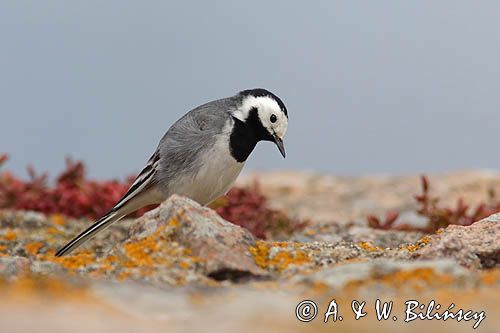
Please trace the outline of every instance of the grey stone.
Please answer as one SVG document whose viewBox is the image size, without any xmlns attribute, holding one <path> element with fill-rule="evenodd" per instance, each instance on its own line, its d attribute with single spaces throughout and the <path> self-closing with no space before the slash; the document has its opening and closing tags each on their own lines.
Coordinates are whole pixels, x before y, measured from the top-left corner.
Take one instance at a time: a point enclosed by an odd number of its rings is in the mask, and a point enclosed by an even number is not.
<svg viewBox="0 0 500 333">
<path fill-rule="evenodd" d="M 424 259 L 444 257 L 452 258 L 462 265 L 472 268 L 480 269 L 500 267 L 500 214 L 496 214 L 468 226 L 450 225 L 440 233 L 435 235 L 430 236 L 430 241 L 427 246 L 420 249 L 414 253 L 413 257 Z"/>
<path fill-rule="evenodd" d="M 250 275 L 263 276 L 269 274 L 256 264 L 249 251 L 250 247 L 255 245 L 255 239 L 250 232 L 221 218 L 215 211 L 201 206 L 190 199 L 174 195 L 153 211 L 147 213 L 141 218 L 136 221 L 130 231 L 128 240 L 137 240 L 151 235 L 162 226 L 168 226 L 172 223 L 172 219 L 176 220 L 175 225 L 174 238 L 176 242 L 192 250 L 192 254 L 203 259 L 205 274 L 216 278 L 225 274 L 240 276 Z"/>
</svg>

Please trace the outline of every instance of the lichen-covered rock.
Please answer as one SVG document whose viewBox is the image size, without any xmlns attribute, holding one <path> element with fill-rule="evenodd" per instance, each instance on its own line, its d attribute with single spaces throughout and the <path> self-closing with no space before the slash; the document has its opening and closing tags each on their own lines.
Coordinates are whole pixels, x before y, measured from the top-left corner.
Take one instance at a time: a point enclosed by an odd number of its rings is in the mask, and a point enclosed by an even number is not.
<svg viewBox="0 0 500 333">
<path fill-rule="evenodd" d="M 301 238 L 307 242 L 289 241 L 283 242 L 254 240 L 246 231 L 223 220 L 211 211 L 183 198 L 175 197 L 140 219 L 120 222 L 72 254 L 62 258 L 54 257 L 54 250 L 91 222 L 70 220 L 60 216 L 45 216 L 22 212 L 0 214 L 0 327 L 13 327 L 20 332 L 65 332 L 69 326 L 76 332 L 93 331 L 133 332 L 139 326 L 143 332 L 156 332 L 168 327 L 171 332 L 189 332 L 212 328 L 222 332 L 261 332 L 286 331 L 327 332 L 336 324 L 340 330 L 385 332 L 402 329 L 403 320 L 379 322 L 372 311 L 376 299 L 394 301 L 394 312 L 403 314 L 404 301 L 416 298 L 423 303 L 431 299 L 445 306 L 452 303 L 458 308 L 486 311 L 488 319 L 481 324 L 481 329 L 494 332 L 500 317 L 497 301 L 500 282 L 500 269 L 476 270 L 462 266 L 455 259 L 457 251 L 442 252 L 451 258 L 421 260 L 414 254 L 442 243 L 431 244 L 454 228 L 441 233 L 440 237 L 401 232 L 379 231 L 372 233 L 363 228 L 321 227 L 305 230 Z M 342 322 L 323 324 L 323 314 L 332 298 L 336 299 L 343 314 L 350 313 L 352 300 L 367 301 L 368 317 L 358 321 L 349 316 Z M 475 259 L 478 253 L 494 258 L 496 226 L 478 224 L 474 232 L 479 240 L 471 243 Z M 470 332 L 471 322 L 451 324 L 433 320 L 414 322 L 411 327 L 416 331 L 437 331 Z M 293 319 L 297 304 L 307 298 L 315 301 L 321 311 L 316 319 L 308 325 Z M 254 267 L 245 273 L 265 272 L 270 275 L 264 280 L 258 279 L 236 284 L 226 281 L 216 281 L 206 276 L 223 279 L 238 277 L 242 270 Z M 232 318 L 220 327 L 220 318 Z M 471 227 L 458 229 L 468 233 Z M 74 322 L 86 323 L 75 327 Z M 455 237 L 466 237 L 460 233 Z"/>
<path fill-rule="evenodd" d="M 498 295 L 500 284 L 500 270 L 498 266 L 499 216 L 494 216 L 468 227 L 452 226 L 435 235 L 426 236 L 421 233 L 370 229 L 363 225 L 315 224 L 285 242 L 254 240 L 246 231 L 223 220 L 212 211 L 183 198 L 174 197 L 139 220 L 128 219 L 117 223 L 68 256 L 59 259 L 54 256 L 55 251 L 93 221 L 70 219 L 59 214 L 49 216 L 28 212 L 0 211 L 0 332 L 4 327 L 17 332 L 68 332 L 68 327 L 74 332 L 135 332 L 139 326 L 142 332 L 158 332 L 167 329 L 173 332 L 188 332 L 210 330 L 221 332 L 273 332 L 280 331 L 331 332 L 333 327 L 339 331 L 386 331 L 471 332 L 473 323 L 433 320 L 404 323 L 404 302 L 413 298 L 426 304 L 432 299 L 445 307 L 453 303 L 456 309 L 484 310 L 488 317 L 477 331 L 498 331 L 500 314 Z M 334 213 L 347 211 L 338 200 L 342 198 L 325 191 L 312 197 L 310 192 L 296 193 L 316 205 L 309 212 L 321 215 L 317 200 L 324 199 L 337 205 L 323 205 L 324 212 Z M 296 307 L 304 299 L 315 300 L 320 311 L 313 323 L 305 324 L 295 319 Z M 398 315 L 398 320 L 377 321 L 374 311 L 375 299 L 394 302 L 394 313 Z M 361 197 L 366 188 L 346 183 L 344 198 L 358 208 L 370 203 Z M 333 297 L 338 301 L 343 322 L 324 324 L 324 312 Z M 366 301 L 367 317 L 356 321 L 350 312 L 352 300 Z M 245 274 L 259 275 L 268 273 L 266 278 L 236 283 L 211 279 L 233 279 Z M 379 182 L 370 186 L 379 193 L 385 192 L 395 198 L 404 197 L 389 184 L 381 191 Z M 332 183 L 329 190 L 338 189 L 338 183 Z M 322 186 L 322 178 L 315 183 Z"/>
<path fill-rule="evenodd" d="M 411 231 L 385 230 L 374 229 L 367 226 L 332 224 L 326 224 L 322 225 L 312 225 L 303 232 L 293 236 L 292 240 L 307 243 L 311 242 L 332 243 L 337 243 L 341 241 L 354 243 L 365 242 L 369 242 L 375 246 L 383 248 L 396 248 L 404 244 L 412 243 L 416 242 L 423 237 L 423 233 Z"/>
<path fill-rule="evenodd" d="M 411 287 L 413 281 L 425 285 L 429 285 L 443 281 L 449 284 L 453 281 L 465 281 L 470 274 L 466 269 L 462 267 L 452 260 L 444 259 L 411 262 L 384 258 L 380 258 L 367 261 L 350 262 L 324 269 L 301 279 L 306 282 L 321 283 L 333 288 L 340 290 L 348 285 L 355 285 L 360 286 L 371 280 L 381 282 L 385 280 L 394 286 L 397 282 L 394 277 L 402 277 L 399 282 L 403 286 L 406 284 Z M 391 276 L 391 280 L 385 279 Z"/>
<path fill-rule="evenodd" d="M 261 276 L 267 275 L 266 271 L 260 268 L 254 260 L 249 250 L 255 243 L 255 239 L 249 231 L 224 220 L 212 210 L 201 206 L 190 199 L 174 195 L 153 211 L 147 213 L 135 222 L 130 231 L 129 236 L 120 246 L 125 247 L 132 242 L 136 242 L 151 236 L 159 230 L 174 241 L 189 249 L 191 254 L 201 259 L 206 274 L 217 279 L 238 278 L 246 275 Z"/>
<path fill-rule="evenodd" d="M 461 264 L 468 267 L 479 269 L 500 267 L 500 214 L 496 214 L 468 226 L 463 226 L 451 225 L 437 234 L 428 237 L 429 240 L 427 245 L 419 249 L 414 253 L 414 257 L 423 259 L 445 257 L 452 258 Z"/>
</svg>

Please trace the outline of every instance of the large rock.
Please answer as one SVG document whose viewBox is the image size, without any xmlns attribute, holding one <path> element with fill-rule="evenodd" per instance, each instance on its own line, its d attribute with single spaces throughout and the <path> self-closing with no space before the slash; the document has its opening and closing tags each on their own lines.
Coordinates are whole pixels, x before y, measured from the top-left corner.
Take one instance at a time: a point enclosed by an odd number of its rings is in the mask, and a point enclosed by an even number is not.
<svg viewBox="0 0 500 333">
<path fill-rule="evenodd" d="M 250 247 L 255 246 L 255 239 L 250 232 L 223 219 L 211 209 L 203 207 L 190 199 L 174 195 L 157 208 L 146 214 L 135 222 L 129 233 L 129 238 L 121 243 L 124 245 L 129 242 L 136 242 L 151 236 L 160 231 L 168 237 L 189 249 L 192 255 L 201 258 L 205 274 L 216 279 L 236 279 L 250 275 L 257 276 L 263 276 L 268 274 L 258 266 L 249 251 Z"/>
<path fill-rule="evenodd" d="M 449 257 L 453 258 L 462 265 L 472 268 L 480 269 L 500 267 L 500 214 L 496 214 L 468 226 L 463 226 L 451 225 L 438 234 L 430 236 L 428 245 L 420 249 L 414 253 L 415 257 L 426 259 L 441 257 Z"/>
</svg>

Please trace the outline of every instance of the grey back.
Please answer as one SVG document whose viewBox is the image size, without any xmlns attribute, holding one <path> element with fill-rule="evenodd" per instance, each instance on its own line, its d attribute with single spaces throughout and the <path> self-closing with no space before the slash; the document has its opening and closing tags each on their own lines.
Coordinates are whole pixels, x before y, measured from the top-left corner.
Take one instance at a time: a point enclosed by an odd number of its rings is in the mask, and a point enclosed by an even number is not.
<svg viewBox="0 0 500 333">
<path fill-rule="evenodd" d="M 241 101 L 241 96 L 236 96 L 222 99 L 210 102 L 200 106 L 188 112 L 174 124 L 170 128 L 160 141 L 158 148 L 160 155 L 159 170 L 156 181 L 163 185 L 162 188 L 168 187 L 178 177 L 194 175 L 203 162 L 200 158 L 206 150 L 210 149 L 215 143 L 217 135 L 221 133 L 227 121 L 231 118 L 230 111 L 236 109 Z"/>
</svg>

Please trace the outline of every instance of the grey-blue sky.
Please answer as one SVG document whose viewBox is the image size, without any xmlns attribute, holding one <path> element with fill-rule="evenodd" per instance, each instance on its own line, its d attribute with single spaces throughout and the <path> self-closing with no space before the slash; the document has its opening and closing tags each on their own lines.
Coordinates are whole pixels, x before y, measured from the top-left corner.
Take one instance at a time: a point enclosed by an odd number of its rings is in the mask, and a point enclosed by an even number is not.
<svg viewBox="0 0 500 333">
<path fill-rule="evenodd" d="M 241 89 L 262 86 L 281 96 L 290 111 L 290 126 L 286 141 L 288 157 L 284 161 L 272 144 L 259 144 L 246 169 L 314 169 L 340 174 L 424 172 L 454 169 L 499 167 L 500 81 L 500 2 L 488 1 L 477 2 L 450 0 L 437 2 L 409 1 L 244 1 L 1 1 L 0 7 L 0 149 L 13 157 L 7 166 L 20 174 L 28 162 L 53 173 L 62 168 L 64 156 L 68 154 L 86 161 L 94 177 L 118 177 L 139 170 L 169 125 L 189 109 L 206 101 L 230 95 Z"/>
</svg>

